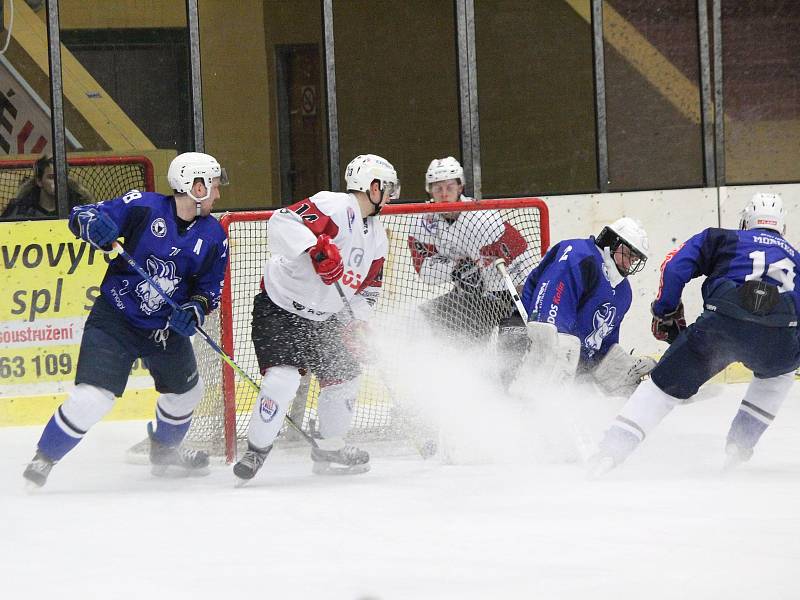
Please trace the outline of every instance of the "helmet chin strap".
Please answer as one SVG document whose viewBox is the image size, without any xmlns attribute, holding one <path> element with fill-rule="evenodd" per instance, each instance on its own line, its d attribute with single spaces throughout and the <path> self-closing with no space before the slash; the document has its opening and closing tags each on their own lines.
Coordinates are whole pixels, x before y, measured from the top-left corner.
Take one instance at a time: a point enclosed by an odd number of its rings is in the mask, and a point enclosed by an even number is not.
<svg viewBox="0 0 800 600">
<path fill-rule="evenodd" d="M 211 193 L 211 186 L 205 186 L 207 191 L 206 195 L 202 198 L 198 198 L 193 195 L 191 189 L 187 191 L 187 195 L 195 201 L 196 212 L 195 213 L 195 217 L 200 217 L 201 215 L 202 202 L 210 197 Z"/>
<path fill-rule="evenodd" d="M 380 212 L 382 207 L 380 201 L 377 203 L 373 202 L 371 198 L 371 186 L 368 195 L 367 193 L 368 200 L 373 207 L 373 212 L 368 216 L 377 216 Z M 380 187 L 381 191 L 381 202 L 383 198 L 383 191 Z"/>
</svg>

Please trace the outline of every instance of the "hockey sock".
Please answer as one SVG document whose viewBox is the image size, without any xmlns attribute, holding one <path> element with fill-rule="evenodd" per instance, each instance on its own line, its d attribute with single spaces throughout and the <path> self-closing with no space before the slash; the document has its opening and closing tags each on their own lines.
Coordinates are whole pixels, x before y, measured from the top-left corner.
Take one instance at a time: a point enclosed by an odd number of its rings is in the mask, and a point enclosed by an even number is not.
<svg viewBox="0 0 800 600">
<path fill-rule="evenodd" d="M 660 390 L 650 378 L 642 382 L 623 407 L 606 434 L 600 445 L 601 451 L 613 457 L 616 465 L 622 462 L 638 445 L 661 421 L 680 400 Z"/>
<path fill-rule="evenodd" d="M 301 376 L 297 368 L 288 366 L 269 367 L 262 380 L 258 397 L 253 407 L 248 434 L 248 443 L 257 448 L 265 448 L 273 443 L 281 429 L 286 412 L 294 397 L 300 384 Z"/>
<path fill-rule="evenodd" d="M 751 382 L 728 432 L 727 443 L 746 449 L 752 449 L 774 419 L 776 414 L 786 397 L 794 381 L 794 372 L 767 379 L 754 378 Z"/>
<path fill-rule="evenodd" d="M 110 391 L 87 384 L 78 384 L 67 399 L 56 411 L 47 424 L 38 443 L 39 451 L 53 461 L 58 461 L 77 445 L 87 431 L 105 415 L 113 407 L 114 395 Z"/>
<path fill-rule="evenodd" d="M 342 438 L 350 429 L 355 401 L 360 384 L 360 377 L 348 381 L 331 383 L 322 383 L 317 408 L 320 435 L 323 439 L 330 438 Z"/>
<path fill-rule="evenodd" d="M 194 409 L 202 398 L 203 394 L 203 386 L 201 380 L 189 391 L 180 394 L 162 394 L 158 399 L 156 405 L 156 426 L 153 436 L 156 441 L 166 446 L 176 446 L 181 443 L 189 429 Z"/>
</svg>

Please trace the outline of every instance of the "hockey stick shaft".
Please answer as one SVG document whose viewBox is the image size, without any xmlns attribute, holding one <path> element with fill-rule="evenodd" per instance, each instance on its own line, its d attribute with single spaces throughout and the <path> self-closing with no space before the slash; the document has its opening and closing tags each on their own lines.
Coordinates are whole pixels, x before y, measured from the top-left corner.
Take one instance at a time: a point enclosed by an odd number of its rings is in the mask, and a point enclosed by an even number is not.
<svg viewBox="0 0 800 600">
<path fill-rule="evenodd" d="M 518 312 L 522 318 L 524 323 L 528 323 L 529 316 L 523 304 L 506 266 L 505 259 L 499 258 L 494 261 L 493 265 L 500 273 L 503 278 L 506 287 L 510 294 Z"/>
<path fill-rule="evenodd" d="M 119 242 L 114 241 L 112 247 L 140 276 L 158 292 L 170 307 L 177 310 L 183 310 L 137 262 L 131 255 L 127 253 Z M 198 323 L 195 328 L 204 340 L 220 357 L 226 363 L 248 383 L 256 393 L 260 393 L 260 387 L 202 328 Z M 288 414 L 285 417 L 287 423 L 300 433 L 308 443 L 314 447 L 318 447 L 316 441 L 298 426 Z"/>
</svg>

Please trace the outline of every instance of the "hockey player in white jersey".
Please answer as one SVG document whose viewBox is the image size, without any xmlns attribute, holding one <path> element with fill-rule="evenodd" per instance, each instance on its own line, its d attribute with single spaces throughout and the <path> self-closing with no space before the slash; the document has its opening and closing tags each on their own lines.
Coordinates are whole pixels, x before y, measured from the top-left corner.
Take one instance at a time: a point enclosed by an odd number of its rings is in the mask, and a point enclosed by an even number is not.
<svg viewBox="0 0 800 600">
<path fill-rule="evenodd" d="M 428 213 L 419 217 L 412 229 L 408 242 L 415 270 L 424 282 L 433 285 L 452 282 L 454 287 L 447 293 L 424 304 L 422 310 L 435 326 L 449 335 L 472 340 L 485 340 L 499 324 L 513 314 L 514 310 L 510 295 L 500 274 L 492 265 L 497 258 L 504 258 L 513 281 L 519 286 L 523 283 L 527 274 L 536 264 L 538 257 L 518 230 L 502 218 L 500 211 L 492 210 Z M 452 156 L 431 161 L 425 176 L 425 186 L 432 203 L 475 203 L 476 199 L 464 197 L 464 173 L 461 164 Z"/>
<path fill-rule="evenodd" d="M 317 409 L 320 435 L 319 448 L 312 448 L 313 473 L 362 473 L 369 469 L 367 452 L 344 443 L 344 437 L 350 428 L 360 377 L 360 363 L 366 358 L 367 320 L 378 297 L 388 245 L 386 234 L 377 216 L 383 206 L 399 196 L 399 181 L 394 167 L 382 157 L 368 154 L 356 156 L 348 165 L 345 174 L 347 193 L 321 192 L 276 212 L 268 222 L 268 244 L 271 256 L 264 266 L 261 291 L 254 299 L 252 338 L 263 378 L 250 422 L 247 452 L 234 466 L 234 474 L 241 480 L 251 480 L 261 467 L 281 428 L 285 414 L 299 387 L 302 373 L 308 370 L 317 376 L 321 387 Z M 338 281 L 351 305 L 354 318 L 348 321 L 342 300 L 335 285 Z"/>
</svg>

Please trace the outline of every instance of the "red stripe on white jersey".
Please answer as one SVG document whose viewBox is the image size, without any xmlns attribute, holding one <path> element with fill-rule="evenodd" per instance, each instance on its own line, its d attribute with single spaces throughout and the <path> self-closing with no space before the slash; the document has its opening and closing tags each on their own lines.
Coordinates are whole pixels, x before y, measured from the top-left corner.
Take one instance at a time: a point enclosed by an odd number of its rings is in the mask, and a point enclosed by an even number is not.
<svg viewBox="0 0 800 600">
<path fill-rule="evenodd" d="M 300 216 L 304 224 L 318 237 L 324 234 L 328 235 L 332 240 L 338 234 L 339 228 L 330 216 L 327 215 L 318 208 L 314 202 L 308 198 L 291 205 L 286 208 Z"/>
<path fill-rule="evenodd" d="M 418 274 L 425 259 L 437 254 L 437 250 L 435 245 L 421 242 L 412 236 L 409 236 L 408 243 L 411 254 L 413 266 Z"/>
</svg>

